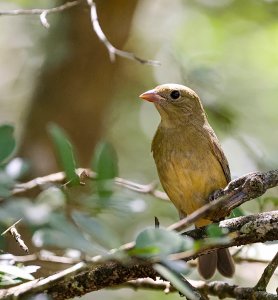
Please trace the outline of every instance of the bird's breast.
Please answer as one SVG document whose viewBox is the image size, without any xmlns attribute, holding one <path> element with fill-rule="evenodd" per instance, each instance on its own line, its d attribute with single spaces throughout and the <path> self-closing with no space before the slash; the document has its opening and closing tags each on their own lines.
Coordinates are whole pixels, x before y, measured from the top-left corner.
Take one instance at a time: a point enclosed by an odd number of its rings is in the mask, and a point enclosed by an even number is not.
<svg viewBox="0 0 278 300">
<path fill-rule="evenodd" d="M 204 205 L 209 196 L 212 192 L 225 186 L 226 184 L 226 179 L 221 166 L 218 160 L 211 150 L 208 142 L 201 136 L 189 134 L 184 134 L 184 132 L 178 132 L 166 133 L 158 131 L 153 141 L 152 149 L 161 183 L 165 191 L 180 213 L 189 214 Z"/>
</svg>

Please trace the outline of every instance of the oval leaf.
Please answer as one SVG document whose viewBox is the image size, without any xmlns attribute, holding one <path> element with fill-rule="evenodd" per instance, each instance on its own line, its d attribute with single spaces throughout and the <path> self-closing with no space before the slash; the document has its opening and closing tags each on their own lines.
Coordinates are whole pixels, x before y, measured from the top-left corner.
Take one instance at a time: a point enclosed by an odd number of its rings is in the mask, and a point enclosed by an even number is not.
<svg viewBox="0 0 278 300">
<path fill-rule="evenodd" d="M 5 124 L 5 125 L 0 126 L 0 164 L 4 163 L 11 155 L 13 152 L 15 148 L 16 144 L 14 136 L 14 127 L 10 125 Z"/>
<path fill-rule="evenodd" d="M 92 237 L 94 241 L 105 247 L 111 248 L 115 248 L 121 245 L 116 233 L 114 231 L 99 220 L 95 218 L 91 217 L 88 216 L 80 212 L 74 211 L 76 212 L 73 212 L 72 216 L 76 224 L 80 227 L 82 231 L 87 233 Z"/>
<path fill-rule="evenodd" d="M 100 197 L 110 197 L 113 192 L 114 183 L 113 179 L 118 175 L 118 161 L 116 152 L 111 144 L 106 142 L 102 142 L 97 145 L 93 159 L 92 164 L 92 168 L 97 174 L 97 187 L 98 193 Z"/>
<path fill-rule="evenodd" d="M 19 278 L 27 280 L 32 280 L 35 278 L 32 275 L 25 270 L 23 270 L 20 268 L 15 266 L 7 265 L 0 265 L 0 272 L 11 275 L 15 278 Z"/>
<path fill-rule="evenodd" d="M 167 280 L 183 295 L 187 298 L 193 300 L 197 300 L 200 298 L 198 297 L 197 297 L 192 288 L 184 283 L 180 277 L 176 274 L 164 266 L 160 264 L 155 264 L 153 267 L 163 278 Z"/>
<path fill-rule="evenodd" d="M 73 148 L 65 132 L 58 126 L 54 124 L 51 124 L 48 129 L 57 152 L 58 160 L 66 174 L 67 180 L 74 184 L 78 184 L 80 182 L 78 176 L 75 171 L 76 167 L 76 162 L 74 157 Z"/>
<path fill-rule="evenodd" d="M 161 256 L 166 256 L 170 254 L 181 252 L 185 251 L 189 249 L 192 249 L 193 245 L 193 240 L 189 237 L 181 237 L 178 233 L 164 229 L 160 228 L 148 228 L 143 231 L 137 236 L 136 240 L 135 251 L 141 250 L 143 249 L 147 250 L 141 253 L 137 252 L 139 256 L 154 256 L 154 247 L 157 251 L 156 255 L 157 254 Z M 148 248 L 150 251 L 148 252 Z"/>
</svg>

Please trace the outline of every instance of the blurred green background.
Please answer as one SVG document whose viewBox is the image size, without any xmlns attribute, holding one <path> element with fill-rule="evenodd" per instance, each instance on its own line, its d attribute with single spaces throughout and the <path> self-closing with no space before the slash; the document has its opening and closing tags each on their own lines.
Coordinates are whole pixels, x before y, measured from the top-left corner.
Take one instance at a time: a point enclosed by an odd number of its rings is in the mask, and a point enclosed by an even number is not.
<svg viewBox="0 0 278 300">
<path fill-rule="evenodd" d="M 278 67 L 278 0 L 222 0 L 185 0 L 96 1 L 101 25 L 109 40 L 117 47 L 135 53 L 140 57 L 159 60 L 162 66 L 154 67 L 117 57 L 115 62 L 110 62 L 106 48 L 100 43 L 91 27 L 88 9 L 85 4 L 61 13 L 48 16 L 50 30 L 43 28 L 37 16 L 0 16 L 0 123 L 10 123 L 15 125 L 18 150 L 15 156 L 21 157 L 29 167 L 22 180 L 48 174 L 60 169 L 55 160 L 54 149 L 46 129 L 51 121 L 64 128 L 75 147 L 79 166 L 88 168 L 96 146 L 100 140 L 112 143 L 118 157 L 119 176 L 140 183 L 159 181 L 150 150 L 151 139 L 159 122 L 158 114 L 150 103 L 143 103 L 137 95 L 159 84 L 170 82 L 180 83 L 189 86 L 199 94 L 207 112 L 211 124 L 219 138 L 229 162 L 233 178 L 252 171 L 276 169 L 278 165 Z M 118 233 L 123 243 L 134 239 L 139 230 L 154 224 L 154 216 L 158 217 L 163 227 L 179 219 L 172 205 L 145 195 L 118 188 L 109 207 L 89 210 L 90 214 L 103 220 Z M 41 207 L 33 197 L 25 197 L 18 205 L 18 198 L 3 202 L 1 223 L 4 228 L 12 219 L 23 218 L 31 229 L 30 235 L 47 224 L 52 214 L 67 204 L 54 205 L 55 197 L 50 193 Z M 84 299 L 108 297 L 114 299 L 165 299 L 162 292 L 120 290 L 100 291 L 91 295 L 85 295 Z M 228 281 L 250 286 L 258 280 L 264 264 L 239 264 L 235 278 Z M 1 1 L 0 9 L 52 7 L 62 2 L 21 0 L 17 1 Z M 277 244 L 245 247 L 244 253 L 251 257 L 270 259 L 277 249 Z M 243 205 L 246 214 L 274 208 L 277 202 L 260 199 Z M 47 211 L 45 222 L 41 225 L 32 215 L 31 210 L 37 214 Z M 267 192 L 268 199 L 277 197 L 277 188 Z M 86 203 L 76 201 L 75 205 L 87 209 Z M 178 298 L 178 294 L 171 294 L 166 299 Z M 197 279 L 198 274 L 194 270 L 190 277 Z M 81 198 L 82 192 L 74 191 Z M 271 287 L 274 292 L 274 281 Z"/>
</svg>

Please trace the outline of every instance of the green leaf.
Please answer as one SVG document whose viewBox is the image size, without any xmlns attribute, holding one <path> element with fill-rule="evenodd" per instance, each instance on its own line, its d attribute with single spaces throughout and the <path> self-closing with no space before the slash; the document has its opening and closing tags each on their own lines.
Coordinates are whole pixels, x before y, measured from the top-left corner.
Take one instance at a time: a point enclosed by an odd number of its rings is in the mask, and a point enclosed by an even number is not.
<svg viewBox="0 0 278 300">
<path fill-rule="evenodd" d="M 245 216 L 246 214 L 242 208 L 238 207 L 237 207 L 233 209 L 230 215 L 230 218 L 240 217 L 241 216 Z"/>
<path fill-rule="evenodd" d="M 94 170 L 97 172 L 97 178 L 101 180 L 110 179 L 112 179 L 118 175 L 118 164 L 117 155 L 112 145 L 106 142 L 102 142 L 98 144 L 96 148 L 95 153 L 93 160 L 93 166 Z"/>
<path fill-rule="evenodd" d="M 6 275 L 5 273 L 5 275 L 0 273 L 0 284 L 1 288 L 3 286 L 14 285 L 18 284 L 22 282 L 22 279 L 13 279 L 11 275 Z"/>
<path fill-rule="evenodd" d="M 116 152 L 111 144 L 106 142 L 102 142 L 97 145 L 93 159 L 92 164 L 92 168 L 97 174 L 97 187 L 98 193 L 100 197 L 110 197 L 113 192 L 114 183 L 114 179 L 118 174 L 118 161 Z"/>
<path fill-rule="evenodd" d="M 0 171 L 0 197 L 9 197 L 11 194 L 11 190 L 15 183 L 15 181 L 4 171 Z"/>
<path fill-rule="evenodd" d="M 56 187 L 50 187 L 47 189 L 42 191 L 36 198 L 35 204 L 45 204 L 52 209 L 54 209 L 63 208 L 66 204 L 66 197 L 62 190 Z"/>
<path fill-rule="evenodd" d="M 163 265 L 172 271 L 179 274 L 186 275 L 189 273 L 190 273 L 191 269 L 188 265 L 184 260 L 173 260 L 166 259 L 162 260 Z"/>
<path fill-rule="evenodd" d="M 171 282 L 172 285 L 181 293 L 187 298 L 193 300 L 197 300 L 199 299 L 195 294 L 193 290 L 187 285 L 185 284 L 179 276 L 170 270 L 166 267 L 160 264 L 155 264 L 153 267 L 163 278 Z"/>
<path fill-rule="evenodd" d="M 10 125 L 5 124 L 5 125 L 0 126 L 0 164 L 4 163 L 11 155 L 14 152 L 16 144 L 14 136 L 14 127 Z"/>
<path fill-rule="evenodd" d="M 93 239 L 95 241 L 101 245 L 110 249 L 111 248 L 115 248 L 121 245 L 120 241 L 115 232 L 105 224 L 100 221 L 100 220 L 96 218 L 90 217 L 80 212 L 74 211 L 72 215 L 73 218 L 75 222 L 81 229 L 83 231 L 89 234 Z"/>
<path fill-rule="evenodd" d="M 48 130 L 51 136 L 53 142 L 55 146 L 57 152 L 58 160 L 66 174 L 67 180 L 71 182 L 73 184 L 79 184 L 80 181 L 78 176 L 75 171 L 76 167 L 76 163 L 73 151 L 73 148 L 66 134 L 63 129 L 62 129 L 58 126 L 54 124 L 51 124 L 48 128 Z"/>
<path fill-rule="evenodd" d="M 37 246 L 41 246 L 45 245 L 57 247 L 63 249 L 70 248 L 79 250 L 90 255 L 102 254 L 106 254 L 108 252 L 100 246 L 86 239 L 81 231 L 67 220 L 64 215 L 61 215 L 53 213 L 49 222 L 51 228 L 38 230 L 35 234 L 33 238 Z"/>
<path fill-rule="evenodd" d="M 25 270 L 15 266 L 7 265 L 0 265 L 0 272 L 4 274 L 8 274 L 11 275 L 15 278 L 19 278 L 27 280 L 32 280 L 35 278 L 32 275 Z"/>
<path fill-rule="evenodd" d="M 142 249 L 146 250 L 144 254 L 139 254 L 139 256 L 154 256 L 154 249 L 156 249 L 156 254 L 160 256 L 164 257 L 170 254 L 181 252 L 185 251 L 193 247 L 193 240 L 189 237 L 183 237 L 175 232 L 160 228 L 148 228 L 139 233 L 136 240 L 135 250 Z M 149 248 L 150 252 L 147 251 Z"/>
<path fill-rule="evenodd" d="M 208 237 L 215 238 L 221 237 L 229 232 L 228 231 L 226 228 L 222 228 L 217 224 L 211 224 L 209 225 L 208 225 L 206 229 L 208 236 Z"/>
<path fill-rule="evenodd" d="M 274 206 L 274 207 L 278 206 L 278 197 L 270 196 L 266 196 L 268 197 L 263 197 L 262 201 L 265 202 L 271 202 Z"/>
</svg>

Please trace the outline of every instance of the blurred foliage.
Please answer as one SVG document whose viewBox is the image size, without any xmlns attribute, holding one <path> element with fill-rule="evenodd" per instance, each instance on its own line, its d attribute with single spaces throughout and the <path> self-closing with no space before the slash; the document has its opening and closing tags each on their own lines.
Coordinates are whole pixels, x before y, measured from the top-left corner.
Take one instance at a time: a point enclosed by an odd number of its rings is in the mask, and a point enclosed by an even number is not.
<svg viewBox="0 0 278 300">
<path fill-rule="evenodd" d="M 0 286 L 11 285 L 17 284 L 22 282 L 22 280 L 32 280 L 35 278 L 30 274 L 36 272 L 39 267 L 37 266 L 20 266 L 22 267 L 7 265 L 0 265 Z"/>
<path fill-rule="evenodd" d="M 52 138 L 52 139 L 57 151 L 57 155 L 61 164 L 63 169 L 64 169 L 67 179 L 71 184 L 78 184 L 79 182 L 79 178 L 76 173 L 75 171 L 76 167 L 76 163 L 73 152 L 72 146 L 68 140 L 65 133 L 64 134 L 63 130 L 56 125 L 52 123 L 49 127 L 49 132 Z"/>
<path fill-rule="evenodd" d="M 175 1 L 157 0 L 153 1 L 140 1 L 134 21 L 131 37 L 126 46 L 141 56 L 159 59 L 163 65 L 159 68 L 139 65 L 130 61 L 125 61 L 117 82 L 111 84 L 111 96 L 114 100 L 112 107 L 108 107 L 102 139 L 92 156 L 92 169 L 98 173 L 98 178 L 81 185 L 74 171 L 75 167 L 79 167 L 69 138 L 63 129 L 52 125 L 49 130 L 61 168 L 67 173 L 67 181 L 74 184 L 52 184 L 41 186 L 37 195 L 11 196 L 11 190 L 28 170 L 27 162 L 15 156 L 14 128 L 17 138 L 21 130 L 29 97 L 47 50 L 58 47 L 51 59 L 55 62 L 66 58 L 70 47 L 61 37 L 65 35 L 62 28 L 54 44 L 44 45 L 43 39 L 47 33 L 40 25 L 37 16 L 30 18 L 19 17 L 11 19 L 1 17 L 0 53 L 2 58 L 0 73 L 2 79 L 0 83 L 1 94 L 0 129 L 0 230 L 3 231 L 20 217 L 32 236 L 36 249 L 49 248 L 53 251 L 61 251 L 66 257 L 68 249 L 76 249 L 80 258 L 85 253 L 91 255 L 102 254 L 107 255 L 110 249 L 137 238 L 135 254 L 149 256 L 172 253 L 178 250 L 202 247 L 202 243 L 189 241 L 184 244 L 178 235 L 162 229 L 146 228 L 153 225 L 153 217 L 158 216 L 161 225 L 166 226 L 178 218 L 175 208 L 148 195 L 140 194 L 114 186 L 114 177 L 119 176 L 142 183 L 148 183 L 158 179 L 150 152 L 151 139 L 159 121 L 158 114 L 152 106 L 137 99 L 140 93 L 161 83 L 174 82 L 185 84 L 193 88 L 200 95 L 212 126 L 221 140 L 234 176 L 257 170 L 277 169 L 278 93 L 278 69 L 275 65 L 278 61 L 278 1 L 248 0 L 215 0 Z M 234 210 L 231 217 L 278 208 L 277 187 L 260 198 Z M 195 272 L 186 265 L 176 265 L 166 260 L 156 268 L 165 277 L 173 280 L 179 289 L 181 281 L 176 275 L 183 272 L 194 278 L 198 278 Z M 30 279 L 32 275 L 22 271 L 20 266 L 10 269 L 1 264 L 0 283 L 8 284 Z M 255 282 L 254 274 L 260 274 L 260 266 L 242 266 L 234 282 L 248 286 Z M 121 299 L 126 295 L 134 298 L 161 299 L 165 296 L 159 292 L 135 293 L 124 290 L 117 293 L 113 291 L 113 297 Z M 0 3 L 0 7 L 8 8 L 8 4 L 29 8 L 49 5 L 49 1 L 20 0 Z M 212 225 L 207 232 L 211 239 L 206 243 L 218 241 L 225 242 L 228 238 L 218 226 Z M 252 256 L 270 258 L 271 248 L 266 246 L 262 249 L 255 245 L 247 249 Z M 0 247 L 4 249 L 5 240 L 1 236 Z M 15 127 L 7 125 L 7 121 L 14 123 Z M 167 300 L 177 296 L 168 295 Z M 95 297 L 102 298 L 102 293 Z"/>
<path fill-rule="evenodd" d="M 170 232 L 165 229 L 157 228 L 148 228 L 139 233 L 136 239 L 135 243 L 135 248 L 131 250 L 132 254 L 135 254 L 139 256 L 147 257 L 156 256 L 162 258 L 166 258 L 170 254 L 182 252 L 193 248 L 193 240 L 187 236 L 186 238 L 175 232 Z"/>
</svg>

